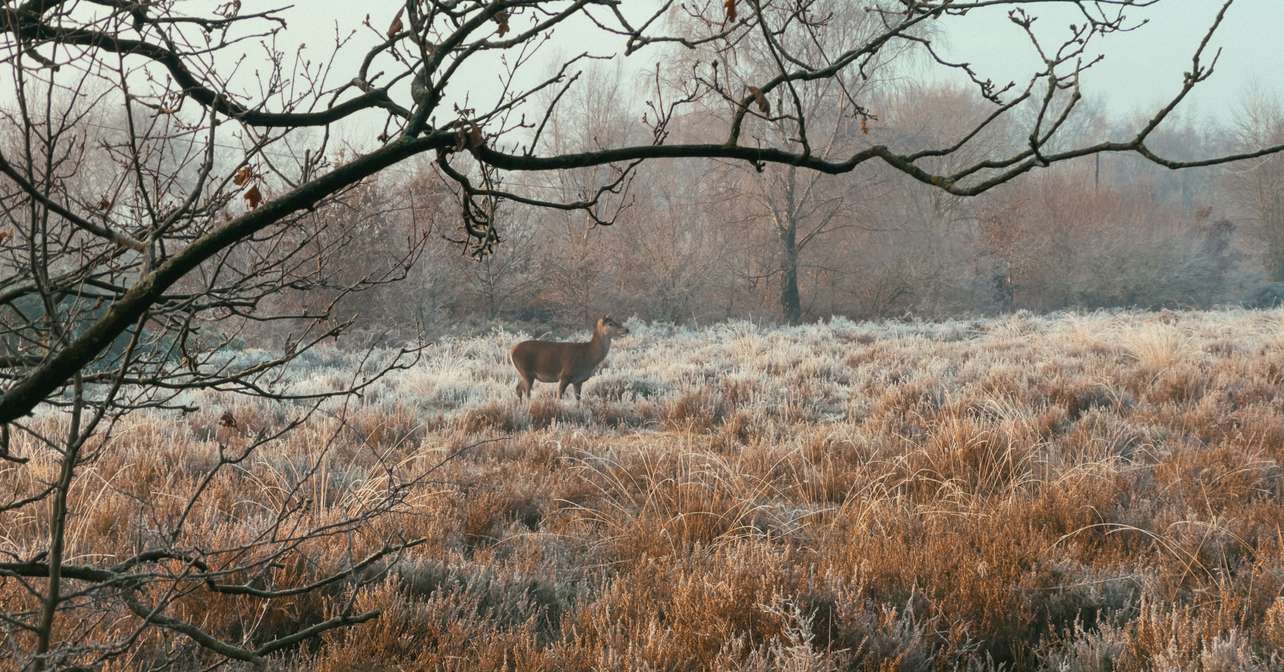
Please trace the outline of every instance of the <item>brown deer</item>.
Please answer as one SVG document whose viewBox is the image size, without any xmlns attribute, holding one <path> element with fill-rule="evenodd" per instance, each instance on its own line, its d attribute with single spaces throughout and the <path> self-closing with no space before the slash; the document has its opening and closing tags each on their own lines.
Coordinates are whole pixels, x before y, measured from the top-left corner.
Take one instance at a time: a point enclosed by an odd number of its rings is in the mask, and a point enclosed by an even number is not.
<svg viewBox="0 0 1284 672">
<path fill-rule="evenodd" d="M 534 381 L 558 383 L 557 397 L 561 399 L 568 385 L 573 385 L 577 401 L 581 396 L 581 385 L 592 375 L 608 354 L 612 338 L 630 334 L 628 329 L 608 315 L 597 320 L 590 342 L 559 342 L 536 340 L 524 341 L 515 346 L 511 352 L 510 358 L 519 375 L 517 390 L 518 398 L 529 398 Z"/>
</svg>

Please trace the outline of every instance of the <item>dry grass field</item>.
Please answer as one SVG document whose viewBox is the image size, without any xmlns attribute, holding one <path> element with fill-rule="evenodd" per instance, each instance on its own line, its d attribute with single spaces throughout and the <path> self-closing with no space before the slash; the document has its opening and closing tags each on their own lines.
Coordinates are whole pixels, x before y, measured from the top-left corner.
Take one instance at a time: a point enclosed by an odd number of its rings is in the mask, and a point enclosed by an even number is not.
<svg viewBox="0 0 1284 672">
<path fill-rule="evenodd" d="M 192 546 L 226 547 L 258 534 L 263 515 L 303 473 L 312 473 L 305 512 L 314 524 L 359 508 L 390 478 L 427 474 L 408 503 L 367 530 L 304 545 L 278 572 L 301 584 L 393 537 L 426 539 L 394 560 L 373 566 L 356 582 L 258 611 L 232 595 L 177 603 L 183 617 L 233 641 L 254 642 L 324 618 L 346 601 L 383 611 L 377 620 L 337 631 L 276 660 L 280 670 L 984 670 L 1284 670 L 1284 310 L 1031 316 L 927 324 L 846 322 L 778 329 L 737 322 L 694 330 L 633 322 L 579 402 L 554 400 L 552 385 L 538 385 L 532 403 L 517 403 L 507 349 L 526 335 L 501 332 L 434 345 L 421 365 L 380 382 L 346 407 L 337 404 L 215 479 L 189 521 Z M 210 393 L 189 416 L 133 416 L 73 490 L 68 554 L 101 562 L 136 552 L 169 521 L 219 452 L 245 444 L 250 433 L 288 423 L 294 407 L 249 404 Z M 42 508 L 4 522 L 0 548 L 24 556 L 39 548 L 48 525 Z M 353 363 L 337 354 L 294 371 L 296 389 L 324 389 L 348 376 Z M 150 630 L 123 669 L 145 667 L 148 657 L 189 644 Z M 30 471 L 0 470 L 4 493 L 31 488 Z M 127 614 L 98 614 L 102 630 L 126 626 Z M 0 606 L 23 599 L 10 582 Z M 238 427 L 219 425 L 228 410 Z"/>
</svg>

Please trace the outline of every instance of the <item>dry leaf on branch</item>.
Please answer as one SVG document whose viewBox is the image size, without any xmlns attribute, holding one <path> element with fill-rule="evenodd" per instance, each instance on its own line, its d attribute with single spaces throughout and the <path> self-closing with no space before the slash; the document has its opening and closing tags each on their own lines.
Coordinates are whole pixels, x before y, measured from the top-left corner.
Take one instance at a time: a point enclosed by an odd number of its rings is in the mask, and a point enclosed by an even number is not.
<svg viewBox="0 0 1284 672">
<path fill-rule="evenodd" d="M 253 175 L 252 169 L 248 166 L 243 166 L 234 174 L 233 179 L 236 186 L 244 186 L 250 180 Z"/>
<path fill-rule="evenodd" d="M 753 97 L 760 111 L 764 114 L 770 114 L 771 109 L 769 101 L 759 87 L 751 86 L 749 88 L 750 93 Z"/>
<path fill-rule="evenodd" d="M 508 21 L 508 15 L 507 11 L 501 10 L 494 15 L 493 19 L 498 24 L 498 28 L 497 32 L 500 37 L 506 36 L 510 29 Z"/>
<path fill-rule="evenodd" d="M 405 8 L 404 4 L 398 11 L 389 27 L 387 31 L 387 38 L 392 39 L 403 30 L 404 26 L 402 18 Z"/>
<path fill-rule="evenodd" d="M 724 0 L 724 6 L 726 18 L 726 22 L 733 22 L 737 20 L 737 13 L 736 0 Z"/>
<path fill-rule="evenodd" d="M 469 124 L 459 129 L 457 136 L 454 151 L 461 151 L 465 149 L 474 149 L 482 145 L 484 140 L 481 128 L 473 124 Z"/>
<path fill-rule="evenodd" d="M 245 200 L 251 209 L 255 209 L 259 206 L 263 199 L 263 196 L 256 184 L 249 189 L 244 195 Z"/>
<path fill-rule="evenodd" d="M 0 243 L 2 243 L 11 236 L 11 232 L 7 229 L 2 229 L 0 232 Z"/>
<path fill-rule="evenodd" d="M 232 0 L 226 2 L 217 7 L 214 12 L 225 18 L 235 18 L 240 12 L 242 4 L 242 0 Z"/>
<path fill-rule="evenodd" d="M 866 117 L 861 117 L 860 122 L 860 129 L 862 133 L 867 135 L 869 133 L 868 118 Z"/>
</svg>

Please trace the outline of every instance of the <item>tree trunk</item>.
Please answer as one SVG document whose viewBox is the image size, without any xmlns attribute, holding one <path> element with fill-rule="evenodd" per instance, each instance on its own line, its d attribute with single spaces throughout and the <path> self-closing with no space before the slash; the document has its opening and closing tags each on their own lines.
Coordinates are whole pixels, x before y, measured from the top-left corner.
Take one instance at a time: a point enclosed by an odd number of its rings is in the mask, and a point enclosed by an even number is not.
<svg viewBox="0 0 1284 672">
<path fill-rule="evenodd" d="M 796 227 L 791 217 L 788 226 L 781 232 L 782 250 L 782 279 L 780 301 L 782 316 L 783 320 L 789 324 L 797 324 L 801 322 L 801 304 L 798 283 L 798 254 L 796 242 Z"/>
<path fill-rule="evenodd" d="M 777 230 L 782 246 L 781 251 L 782 277 L 780 301 L 782 319 L 789 324 L 799 324 L 801 320 L 801 304 L 798 283 L 798 259 L 799 253 L 797 241 L 798 217 L 796 190 L 796 167 L 791 166 L 787 169 L 785 188 L 785 205 L 783 217 L 777 217 Z"/>
<path fill-rule="evenodd" d="M 1284 205 L 1278 192 L 1274 197 L 1274 202 L 1268 207 L 1264 217 L 1265 221 L 1266 234 L 1268 239 L 1267 252 L 1269 258 L 1267 262 L 1267 269 L 1270 280 L 1274 282 L 1284 282 Z"/>
<path fill-rule="evenodd" d="M 1001 259 L 993 270 L 994 292 L 994 300 L 1000 313 L 1009 313 L 1014 309 L 1015 301 L 1015 294 L 1011 276 L 1010 263 L 1005 259 Z"/>
</svg>

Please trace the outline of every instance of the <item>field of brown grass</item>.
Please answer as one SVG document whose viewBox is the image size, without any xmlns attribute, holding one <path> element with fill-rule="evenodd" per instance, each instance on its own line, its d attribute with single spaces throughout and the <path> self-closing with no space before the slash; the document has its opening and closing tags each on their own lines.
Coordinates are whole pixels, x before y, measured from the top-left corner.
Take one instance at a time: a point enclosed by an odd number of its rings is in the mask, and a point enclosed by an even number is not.
<svg viewBox="0 0 1284 672">
<path fill-rule="evenodd" d="M 290 670 L 929 670 L 933 669 L 1158 670 L 1278 670 L 1284 663 L 1284 310 L 1031 316 L 932 324 L 845 322 L 782 329 L 734 322 L 695 330 L 637 323 L 585 389 L 585 401 L 557 402 L 551 385 L 537 386 L 533 403 L 517 403 L 505 351 L 524 335 L 499 332 L 435 345 L 421 365 L 372 387 L 353 407 L 331 409 L 217 477 L 188 522 L 192 546 L 227 547 L 261 533 L 260 522 L 300 473 L 316 469 L 305 509 L 313 524 L 361 507 L 388 479 L 433 470 L 406 504 L 365 531 L 304 544 L 276 571 L 301 584 L 391 538 L 424 538 L 424 543 L 367 571 L 362 586 L 344 585 L 261 610 L 231 595 L 177 604 L 184 618 L 235 642 L 255 642 L 328 617 L 342 601 L 383 611 L 376 620 L 334 632 L 275 661 Z M 136 416 L 121 428 L 72 493 L 68 556 L 106 561 L 138 551 L 173 518 L 220 449 L 233 450 L 252 432 L 287 423 L 292 408 L 247 404 L 214 394 L 193 399 L 203 410 L 185 417 Z M 48 523 L 40 509 L 4 522 L 0 547 L 22 557 L 39 548 Z M 297 387 L 321 389 L 346 376 L 346 359 L 338 355 L 297 373 Z M 148 630 L 124 670 L 188 645 L 181 637 Z M 0 471 L 4 492 L 22 492 L 39 466 Z M 100 616 L 99 628 L 126 627 L 127 613 Z M 13 584 L 4 584 L 0 605 L 22 600 Z M 218 424 L 225 410 L 239 420 L 235 428 Z"/>
</svg>

